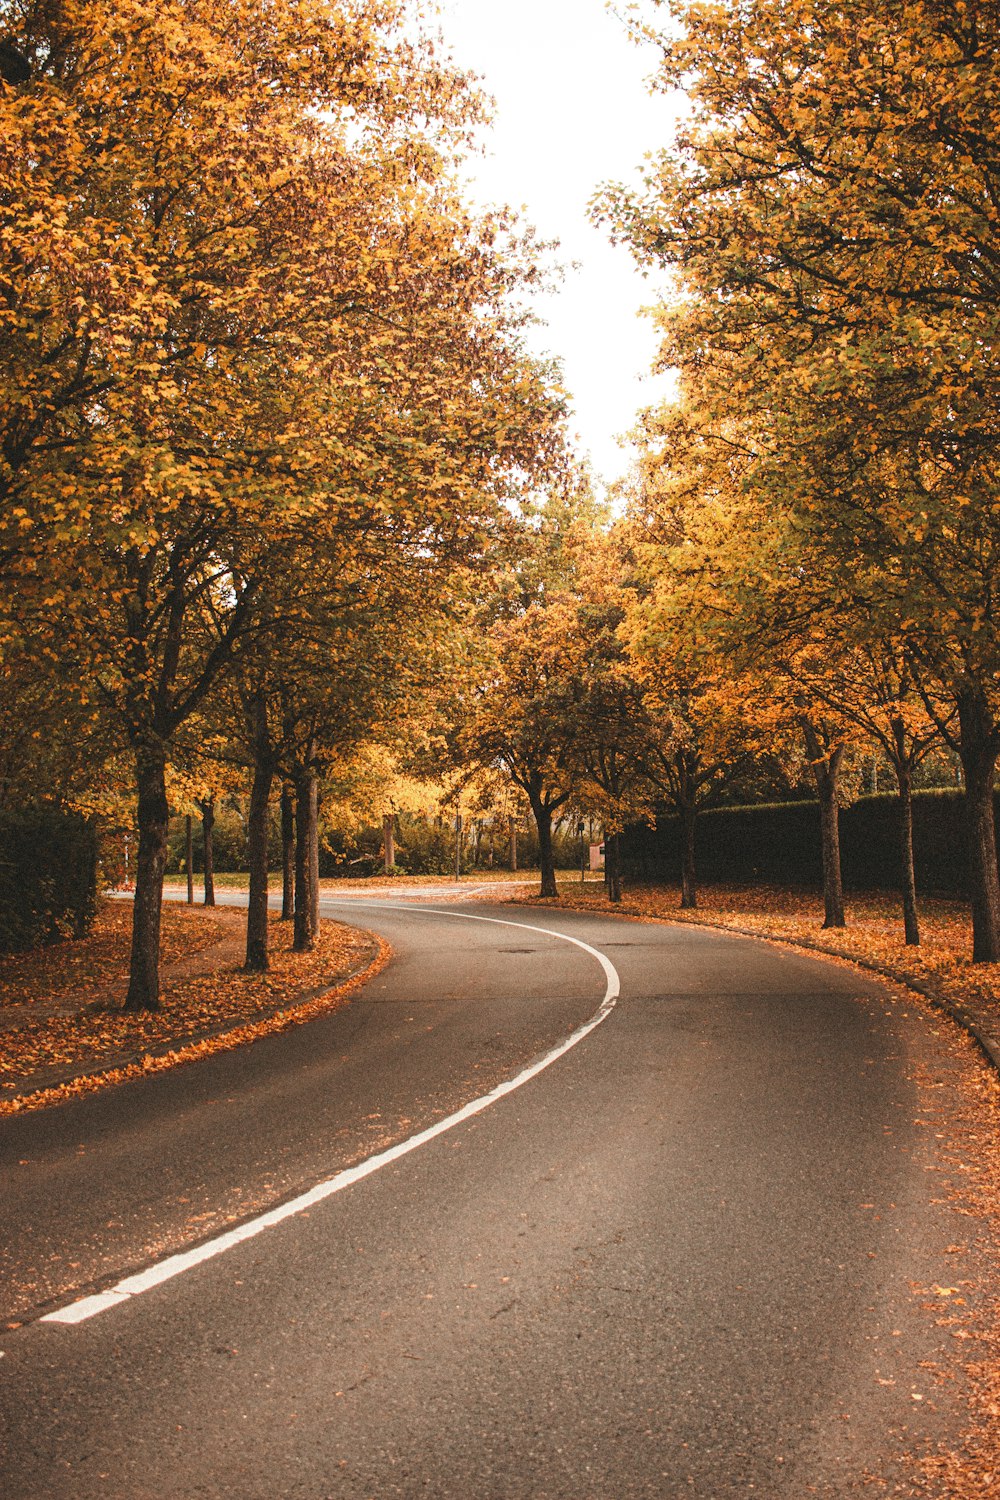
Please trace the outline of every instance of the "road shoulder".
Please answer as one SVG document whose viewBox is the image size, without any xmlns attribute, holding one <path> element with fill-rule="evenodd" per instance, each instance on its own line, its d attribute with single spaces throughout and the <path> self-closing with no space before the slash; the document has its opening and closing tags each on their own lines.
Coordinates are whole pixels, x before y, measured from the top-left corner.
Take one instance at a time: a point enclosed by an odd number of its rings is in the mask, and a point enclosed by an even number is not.
<svg viewBox="0 0 1000 1500">
<path fill-rule="evenodd" d="M 127 966 L 128 908 L 108 902 L 91 938 L 9 958 L 0 965 L 0 1116 L 41 1108 L 252 1042 L 340 1007 L 389 960 L 389 946 L 371 932 L 324 919 L 316 949 L 307 955 L 292 954 L 290 924 L 271 921 L 272 968 L 264 975 L 249 975 L 242 970 L 244 914 L 234 908 L 197 909 L 169 906 L 164 911 L 163 1009 L 155 1015 L 126 1016 L 120 1009 Z"/>
</svg>

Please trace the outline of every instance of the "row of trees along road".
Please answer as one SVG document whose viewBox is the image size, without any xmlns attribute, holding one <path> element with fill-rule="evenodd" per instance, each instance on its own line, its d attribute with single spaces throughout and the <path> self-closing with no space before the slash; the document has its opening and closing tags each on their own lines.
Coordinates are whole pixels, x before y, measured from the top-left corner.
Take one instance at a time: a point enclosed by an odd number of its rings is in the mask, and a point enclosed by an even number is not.
<svg viewBox="0 0 1000 1500">
<path fill-rule="evenodd" d="M 810 773 L 822 806 L 826 924 L 842 924 L 836 811 L 858 747 L 876 743 L 898 779 L 906 938 L 919 940 L 908 832 L 913 775 L 946 745 L 962 764 L 968 803 L 975 959 L 1000 959 L 1000 900 L 991 796 L 1000 741 L 997 615 L 997 7 L 943 3 L 677 5 L 661 46 L 661 86 L 688 88 L 692 114 L 639 192 L 608 190 L 598 210 L 647 266 L 670 268 L 678 294 L 658 311 L 665 363 L 679 370 L 680 400 L 645 417 L 642 462 L 614 527 L 564 461 L 558 394 L 522 351 L 518 297 L 537 275 L 538 252 L 503 214 L 472 217 L 455 192 L 453 172 L 482 104 L 395 0 L 177 0 L 163 4 L 0 0 L 0 793 L 7 801 L 39 793 L 106 810 L 133 796 L 140 839 L 128 1008 L 155 1008 L 168 807 L 251 785 L 247 966 L 267 967 L 267 812 L 280 787 L 298 948 L 316 940 L 318 784 L 346 779 L 363 750 L 415 742 L 436 774 L 446 760 L 486 786 L 501 768 L 529 803 L 538 827 L 545 894 L 554 894 L 553 819 L 590 813 L 606 827 L 612 895 L 619 894 L 618 831 L 666 799 L 685 823 L 682 902 L 697 901 L 693 835 L 698 808 Z"/>
<path fill-rule="evenodd" d="M 726 0 L 715 6 L 672 4 L 670 27 L 635 23 L 660 49 L 659 87 L 686 89 L 691 106 L 671 148 L 651 160 L 643 188 L 608 190 L 598 211 L 647 267 L 669 269 L 676 292 L 659 310 L 663 363 L 680 371 L 680 402 L 647 418 L 646 540 L 670 581 L 653 587 L 652 627 L 679 579 L 692 632 L 710 638 L 732 676 L 792 700 L 828 815 L 835 809 L 840 765 L 852 725 L 876 731 L 897 770 L 902 795 L 934 729 L 960 757 L 965 783 L 975 960 L 1000 961 L 1000 905 L 993 795 L 1000 736 L 1000 428 L 1000 261 L 1000 7 L 980 0 L 888 0 L 888 4 Z M 843 921 L 836 876 L 835 817 L 825 816 L 827 922 Z"/>
<path fill-rule="evenodd" d="M 213 792 L 207 762 L 248 771 L 253 781 L 253 871 L 247 961 L 266 966 L 266 870 L 259 833 L 275 780 L 294 784 L 303 839 L 298 854 L 297 946 L 311 943 L 316 924 L 315 781 L 325 762 L 365 736 L 388 731 L 442 657 L 443 623 L 490 552 L 513 494 L 560 460 L 559 400 L 521 348 L 518 293 L 536 277 L 537 255 L 503 214 L 472 217 L 456 194 L 454 167 L 483 111 L 479 97 L 395 0 L 163 0 L 0 0 L 0 541 L 3 716 L 15 722 L 34 703 L 57 705 L 41 756 L 4 786 L 9 797 L 46 766 L 47 790 L 93 805 L 132 783 L 138 850 L 128 1010 L 159 1006 L 159 930 L 171 777 Z"/>
<path fill-rule="evenodd" d="M 726 802 L 782 800 L 812 781 L 821 809 L 825 926 L 845 925 L 839 850 L 839 806 L 860 790 L 862 771 L 876 763 L 895 775 L 899 794 L 899 880 L 905 941 L 920 943 L 912 837 L 913 778 L 952 784 L 954 751 L 948 698 L 920 678 L 899 637 L 860 630 L 857 617 L 831 608 L 808 584 L 803 568 L 791 565 L 781 516 L 751 513 L 738 485 L 720 488 L 715 446 L 685 425 L 683 412 L 662 416 L 672 463 L 651 447 L 614 523 L 594 504 L 585 481 L 553 492 L 518 534 L 516 558 L 475 615 L 458 690 L 447 704 L 449 754 L 471 784 L 502 771 L 526 799 L 538 827 L 543 895 L 557 894 L 550 841 L 555 820 L 590 815 L 604 826 L 610 895 L 620 900 L 619 836 L 626 826 L 669 808 L 682 828 L 681 905 L 697 906 L 696 827 L 699 810 Z M 769 561 L 775 537 L 782 537 L 779 562 Z"/>
<path fill-rule="evenodd" d="M 612 900 L 621 899 L 620 833 L 665 801 L 682 815 L 687 835 L 682 898 L 685 905 L 695 905 L 694 826 L 697 809 L 718 800 L 742 778 L 758 777 L 766 757 L 760 739 L 762 731 L 715 674 L 695 660 L 676 631 L 667 643 L 640 645 L 634 633 L 645 595 L 631 521 L 611 524 L 608 509 L 595 503 L 586 475 L 577 475 L 550 493 L 519 533 L 517 557 L 484 607 L 480 629 L 470 637 L 463 689 L 449 705 L 452 756 L 472 777 L 498 765 L 527 799 L 538 830 L 542 895 L 556 895 L 551 829 L 557 816 L 595 817 L 605 830 L 607 877 Z M 661 582 L 665 574 L 658 560 L 654 571 Z"/>
</svg>

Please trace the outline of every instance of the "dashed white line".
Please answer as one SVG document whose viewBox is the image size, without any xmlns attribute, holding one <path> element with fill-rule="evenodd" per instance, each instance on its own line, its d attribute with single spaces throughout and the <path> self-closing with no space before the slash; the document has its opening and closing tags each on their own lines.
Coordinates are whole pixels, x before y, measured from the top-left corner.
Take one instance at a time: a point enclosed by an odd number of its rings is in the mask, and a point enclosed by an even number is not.
<svg viewBox="0 0 1000 1500">
<path fill-rule="evenodd" d="M 370 903 L 405 911 L 512 927 L 570 943 L 598 960 L 606 977 L 606 992 L 597 1012 L 566 1039 L 516 1075 L 444 1119 L 392 1147 L 342 1171 L 287 1202 L 188 1251 L 176 1254 L 120 1281 L 107 1291 L 82 1298 L 43 1317 L 40 1321 L 68 1325 L 84 1322 L 212 1259 L 355 1184 L 470 1119 L 529 1082 L 580 1043 L 610 1016 L 620 992 L 619 974 L 604 954 L 580 939 L 553 930 L 514 921 L 425 907 L 396 907 L 391 903 Z"/>
</svg>

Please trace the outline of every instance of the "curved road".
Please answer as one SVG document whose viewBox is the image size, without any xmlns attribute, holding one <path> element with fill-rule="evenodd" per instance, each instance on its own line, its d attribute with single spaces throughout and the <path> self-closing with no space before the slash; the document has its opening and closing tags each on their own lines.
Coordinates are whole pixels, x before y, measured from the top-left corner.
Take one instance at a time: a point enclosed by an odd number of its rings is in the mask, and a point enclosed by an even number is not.
<svg viewBox="0 0 1000 1500">
<path fill-rule="evenodd" d="M 944 1202 L 915 1070 L 933 1079 L 939 1103 L 955 1085 L 953 1056 L 928 1025 L 849 970 L 736 937 L 575 913 L 480 905 L 447 909 L 343 899 L 323 911 L 385 935 L 398 956 L 344 1011 L 244 1049 L 1 1125 L 3 1299 L 0 1341 L 0 1485 L 7 1500 L 186 1500 L 206 1496 L 302 1500 L 608 1500 L 851 1495 L 871 1471 L 915 1494 L 895 1460 L 927 1440 L 953 1443 L 964 1420 L 959 1383 L 933 1378 L 955 1345 L 914 1290 L 953 1282 L 960 1270 L 946 1249 L 969 1229 Z M 608 961 L 620 978 L 622 997 L 597 1027 L 534 1078 L 395 1161 L 191 1268 L 71 1323 L 49 1316 L 256 1217 L 440 1122 L 525 1069 L 595 1017 L 609 990 Z"/>
</svg>

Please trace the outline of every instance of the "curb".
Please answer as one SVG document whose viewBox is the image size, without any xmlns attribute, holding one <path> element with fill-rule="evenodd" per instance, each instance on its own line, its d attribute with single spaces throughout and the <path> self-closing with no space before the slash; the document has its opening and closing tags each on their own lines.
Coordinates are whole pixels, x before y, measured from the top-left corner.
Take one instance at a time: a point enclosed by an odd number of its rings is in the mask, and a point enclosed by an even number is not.
<svg viewBox="0 0 1000 1500">
<path fill-rule="evenodd" d="M 281 1002 L 251 1020 L 242 1020 L 233 1025 L 225 1023 L 139 1051 L 118 1054 L 94 1071 L 70 1069 L 50 1076 L 39 1074 L 0 1088 L 0 1118 L 24 1114 L 60 1102 L 67 1089 L 90 1093 L 220 1052 L 230 1051 L 319 1017 L 340 1000 L 374 977 L 392 957 L 392 948 L 382 939 L 373 934 L 367 961 L 330 985 L 322 985 L 295 995 L 294 1000 Z"/>
<path fill-rule="evenodd" d="M 975 1043 L 990 1066 L 1000 1075 L 1000 1039 L 983 1029 L 981 1021 L 960 1002 L 952 1000 L 942 991 L 932 985 L 894 969 L 873 962 L 848 951 L 825 946 L 813 940 L 766 934 L 754 929 L 724 925 L 716 922 L 690 919 L 682 916 L 660 917 L 634 911 L 623 906 L 619 911 L 600 909 L 605 915 L 624 915 L 634 920 L 704 929 L 760 940 L 775 945 L 782 945 L 847 962 L 916 993 L 955 1022 Z M 557 900 L 564 910 L 587 910 L 582 907 L 563 904 Z"/>
</svg>

